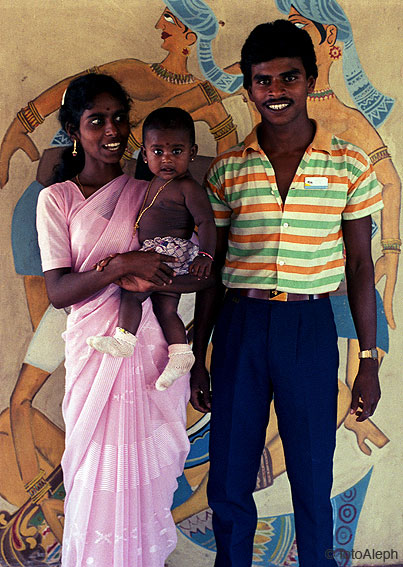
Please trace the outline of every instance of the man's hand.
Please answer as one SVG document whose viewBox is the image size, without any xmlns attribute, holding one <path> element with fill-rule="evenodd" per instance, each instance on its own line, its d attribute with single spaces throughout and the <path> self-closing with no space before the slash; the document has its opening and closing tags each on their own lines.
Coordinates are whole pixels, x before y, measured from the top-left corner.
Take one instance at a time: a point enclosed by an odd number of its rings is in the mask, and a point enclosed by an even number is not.
<svg viewBox="0 0 403 567">
<path fill-rule="evenodd" d="M 356 420 L 358 422 L 364 421 L 374 413 L 381 395 L 378 374 L 378 360 L 365 359 L 360 362 L 359 371 L 354 383 L 352 391 L 352 400 L 350 413 L 358 416 Z"/>
<path fill-rule="evenodd" d="M 190 400 L 193 407 L 198 411 L 204 413 L 211 411 L 211 401 L 210 378 L 209 374 L 204 365 L 199 365 L 195 364 L 191 371 L 190 385 L 191 387 L 191 396 Z"/>
</svg>

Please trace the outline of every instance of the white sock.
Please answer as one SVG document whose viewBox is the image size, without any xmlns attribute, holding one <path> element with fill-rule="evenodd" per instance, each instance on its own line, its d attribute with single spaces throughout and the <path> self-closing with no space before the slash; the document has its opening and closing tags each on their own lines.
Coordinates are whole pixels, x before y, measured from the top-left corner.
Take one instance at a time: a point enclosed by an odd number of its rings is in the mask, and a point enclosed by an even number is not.
<svg viewBox="0 0 403 567">
<path fill-rule="evenodd" d="M 188 373 L 194 364 L 195 359 L 191 347 L 187 344 L 174 344 L 168 346 L 168 352 L 169 360 L 164 370 L 158 379 L 155 386 L 157 390 L 164 390 L 171 386 L 175 380 Z"/>
<path fill-rule="evenodd" d="M 131 333 L 120 327 L 116 327 L 114 336 L 96 336 L 88 337 L 86 341 L 89 346 L 97 351 L 111 355 L 115 357 L 128 357 L 132 355 L 137 341 L 137 337 Z"/>
</svg>

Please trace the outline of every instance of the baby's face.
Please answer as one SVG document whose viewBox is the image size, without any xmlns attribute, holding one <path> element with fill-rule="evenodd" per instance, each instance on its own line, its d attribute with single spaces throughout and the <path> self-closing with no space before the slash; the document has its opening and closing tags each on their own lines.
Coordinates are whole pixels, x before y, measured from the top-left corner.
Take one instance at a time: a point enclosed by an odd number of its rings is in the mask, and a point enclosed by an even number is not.
<svg viewBox="0 0 403 567">
<path fill-rule="evenodd" d="M 146 132 L 143 150 L 143 156 L 153 174 L 166 180 L 181 176 L 187 172 L 190 160 L 193 160 L 197 152 L 197 145 L 191 145 L 188 131 L 177 129 L 151 129 Z"/>
</svg>

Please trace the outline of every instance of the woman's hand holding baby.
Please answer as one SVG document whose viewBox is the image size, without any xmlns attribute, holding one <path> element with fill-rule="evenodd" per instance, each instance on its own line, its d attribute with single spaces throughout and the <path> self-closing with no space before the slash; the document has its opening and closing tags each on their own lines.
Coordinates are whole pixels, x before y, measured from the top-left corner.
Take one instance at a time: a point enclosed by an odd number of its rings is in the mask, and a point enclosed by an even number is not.
<svg viewBox="0 0 403 567">
<path fill-rule="evenodd" d="M 130 282 L 135 278 L 139 278 L 155 285 L 164 285 L 172 283 L 173 271 L 164 263 L 176 261 L 170 256 L 157 253 L 152 251 L 148 252 L 131 251 L 123 254 L 113 254 L 99 261 L 94 267 L 98 271 L 103 271 L 111 262 L 122 276 L 116 280 L 121 281 L 130 276 Z M 141 291 L 150 291 L 148 289 Z"/>
</svg>

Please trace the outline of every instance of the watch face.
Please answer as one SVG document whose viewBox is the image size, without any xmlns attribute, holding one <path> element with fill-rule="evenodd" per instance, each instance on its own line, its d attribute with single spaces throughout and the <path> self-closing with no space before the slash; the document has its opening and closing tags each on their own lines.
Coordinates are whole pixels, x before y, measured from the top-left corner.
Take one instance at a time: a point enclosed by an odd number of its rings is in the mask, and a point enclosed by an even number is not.
<svg viewBox="0 0 403 567">
<path fill-rule="evenodd" d="M 371 357 L 374 359 L 378 359 L 378 352 L 376 348 L 372 348 L 371 351 Z"/>
</svg>

